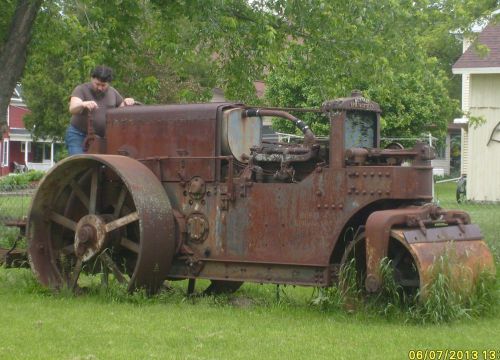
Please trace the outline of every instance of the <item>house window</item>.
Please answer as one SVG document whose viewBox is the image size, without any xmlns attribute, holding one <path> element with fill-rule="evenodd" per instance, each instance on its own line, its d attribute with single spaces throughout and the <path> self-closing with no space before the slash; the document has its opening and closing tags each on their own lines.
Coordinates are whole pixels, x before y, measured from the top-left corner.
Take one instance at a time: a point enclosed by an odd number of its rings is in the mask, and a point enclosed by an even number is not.
<svg viewBox="0 0 500 360">
<path fill-rule="evenodd" d="M 35 143 L 34 145 L 34 149 L 33 162 L 38 163 L 40 163 L 50 161 L 51 157 L 51 144 L 49 143 Z"/>
<path fill-rule="evenodd" d="M 4 140 L 2 150 L 2 166 L 8 166 L 9 150 L 9 142 L 8 140 Z"/>
<path fill-rule="evenodd" d="M 26 142 L 21 142 L 21 151 L 22 153 L 26 152 Z M 28 153 L 31 152 L 31 142 L 28 142 Z"/>
</svg>

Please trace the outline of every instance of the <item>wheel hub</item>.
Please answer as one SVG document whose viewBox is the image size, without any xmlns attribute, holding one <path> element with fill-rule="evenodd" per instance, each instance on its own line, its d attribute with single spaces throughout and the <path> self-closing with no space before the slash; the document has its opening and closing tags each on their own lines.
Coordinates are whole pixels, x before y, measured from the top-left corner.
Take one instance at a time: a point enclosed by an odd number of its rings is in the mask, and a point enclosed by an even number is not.
<svg viewBox="0 0 500 360">
<path fill-rule="evenodd" d="M 76 227 L 74 247 L 76 256 L 84 261 L 84 262 L 89 260 L 104 249 L 107 237 L 106 236 L 105 222 L 103 218 L 98 215 L 86 215 L 80 219 Z"/>
</svg>

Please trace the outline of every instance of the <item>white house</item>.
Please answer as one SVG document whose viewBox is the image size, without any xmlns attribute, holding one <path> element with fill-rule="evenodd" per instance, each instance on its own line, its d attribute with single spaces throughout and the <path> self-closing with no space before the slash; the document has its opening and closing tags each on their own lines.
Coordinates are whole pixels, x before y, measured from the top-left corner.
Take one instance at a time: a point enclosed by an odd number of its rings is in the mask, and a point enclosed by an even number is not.
<svg viewBox="0 0 500 360">
<path fill-rule="evenodd" d="M 464 53 L 453 66 L 453 74 L 462 74 L 462 110 L 469 116 L 458 121 L 467 122 L 468 126 L 462 133 L 462 173 L 467 175 L 467 199 L 478 201 L 500 201 L 500 25 L 490 24 L 479 34 L 478 42 L 488 47 L 490 52 L 485 56 L 479 55 L 473 46 L 464 41 Z M 473 118 L 482 118 L 486 121 L 478 126 L 472 125 L 468 119 Z"/>
</svg>

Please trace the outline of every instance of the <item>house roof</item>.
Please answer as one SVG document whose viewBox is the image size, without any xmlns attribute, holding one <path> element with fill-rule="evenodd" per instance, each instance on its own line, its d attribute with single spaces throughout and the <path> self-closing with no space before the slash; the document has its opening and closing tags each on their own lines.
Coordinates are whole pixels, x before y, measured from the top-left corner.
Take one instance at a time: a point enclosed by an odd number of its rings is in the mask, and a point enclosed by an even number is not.
<svg viewBox="0 0 500 360">
<path fill-rule="evenodd" d="M 489 49 L 487 56 L 480 56 L 474 47 L 475 46 L 470 46 L 462 55 L 452 67 L 453 73 L 457 74 L 472 73 L 500 73 L 500 24 L 489 24 L 480 34 L 478 38 L 479 44 L 487 46 Z"/>
<path fill-rule="evenodd" d="M 13 94 L 11 98 L 11 103 L 14 104 L 20 105 L 24 104 L 24 102 L 22 96 L 22 89 L 20 84 L 17 84 L 14 90 Z"/>
</svg>

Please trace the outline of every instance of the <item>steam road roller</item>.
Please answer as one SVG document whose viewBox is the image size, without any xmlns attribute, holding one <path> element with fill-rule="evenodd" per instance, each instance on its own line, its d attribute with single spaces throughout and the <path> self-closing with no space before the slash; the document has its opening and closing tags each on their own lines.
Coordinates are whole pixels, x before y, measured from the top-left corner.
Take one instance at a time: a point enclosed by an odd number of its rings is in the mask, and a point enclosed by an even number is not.
<svg viewBox="0 0 500 360">
<path fill-rule="evenodd" d="M 130 290 L 143 289 L 153 295 L 166 280 L 188 279 L 192 289 L 195 279 L 210 279 L 207 293 L 234 292 L 245 282 L 249 282 L 329 287 L 338 279 L 339 269 L 353 257 L 362 275 L 362 284 L 368 292 L 377 292 L 383 283 L 378 264 L 385 258 L 389 258 L 396 284 L 409 291 L 423 290 L 430 281 L 433 265 L 437 259 L 451 249 L 458 266 L 466 268 L 472 282 L 482 272 L 494 272 L 494 260 L 478 228 L 464 211 L 448 211 L 432 204 L 432 148 L 421 143 L 408 150 L 394 143 L 386 149 L 380 146 L 380 106 L 354 91 L 351 96 L 325 102 L 320 109 L 308 109 L 326 118 L 330 125 L 330 136 L 321 139 L 289 109 L 251 107 L 240 103 L 221 103 L 135 106 L 108 110 L 105 137 L 99 137 L 89 129 L 87 153 L 70 157 L 60 162 L 46 174 L 33 198 L 27 222 L 28 253 L 32 269 L 41 283 L 50 288 L 68 287 L 74 289 L 85 286 L 85 274 L 101 274 L 101 282 L 118 281 Z M 263 141 L 263 118 L 279 118 L 294 124 L 303 135 L 298 142 Z"/>
</svg>

